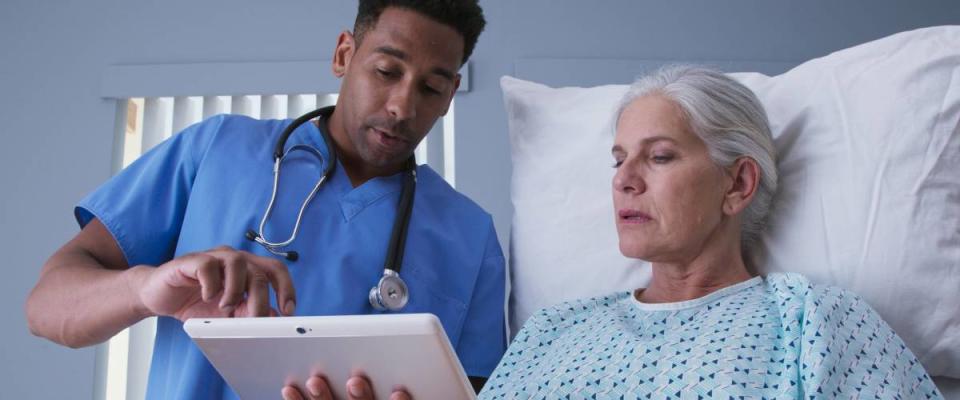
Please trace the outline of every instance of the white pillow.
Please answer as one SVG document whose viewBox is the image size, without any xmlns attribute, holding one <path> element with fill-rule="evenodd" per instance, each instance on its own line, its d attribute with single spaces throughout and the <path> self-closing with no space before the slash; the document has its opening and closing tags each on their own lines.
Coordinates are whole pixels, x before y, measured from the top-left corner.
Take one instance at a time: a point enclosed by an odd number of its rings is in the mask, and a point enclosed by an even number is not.
<svg viewBox="0 0 960 400">
<path fill-rule="evenodd" d="M 931 374 L 960 378 L 960 122 L 960 27 L 937 27 L 902 33 L 811 60 L 782 75 L 770 77 L 754 73 L 730 74 L 754 90 L 767 109 L 778 152 L 780 187 L 767 231 L 753 261 L 765 272 L 782 271 L 801 272 L 815 282 L 847 288 L 865 298 L 903 338 Z M 556 89 L 505 76 L 501 81 L 508 118 L 513 159 L 512 200 L 515 209 L 511 239 L 511 325 L 515 332 L 535 310 L 562 301 L 643 287 L 649 278 L 649 265 L 620 255 L 613 219 L 611 188 L 612 114 L 627 85 Z"/>
</svg>

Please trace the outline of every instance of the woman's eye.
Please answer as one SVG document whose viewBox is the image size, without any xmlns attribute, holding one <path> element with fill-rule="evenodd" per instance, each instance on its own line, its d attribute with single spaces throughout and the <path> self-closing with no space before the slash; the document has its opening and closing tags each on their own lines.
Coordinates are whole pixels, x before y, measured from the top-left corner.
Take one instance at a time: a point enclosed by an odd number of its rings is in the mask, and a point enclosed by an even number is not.
<svg viewBox="0 0 960 400">
<path fill-rule="evenodd" d="M 623 161 L 621 160 L 616 160 L 612 166 L 614 168 L 619 168 L 623 163 Z"/>
<path fill-rule="evenodd" d="M 655 155 L 651 157 L 652 161 L 656 164 L 664 164 L 669 162 L 674 158 L 673 155 Z"/>
</svg>

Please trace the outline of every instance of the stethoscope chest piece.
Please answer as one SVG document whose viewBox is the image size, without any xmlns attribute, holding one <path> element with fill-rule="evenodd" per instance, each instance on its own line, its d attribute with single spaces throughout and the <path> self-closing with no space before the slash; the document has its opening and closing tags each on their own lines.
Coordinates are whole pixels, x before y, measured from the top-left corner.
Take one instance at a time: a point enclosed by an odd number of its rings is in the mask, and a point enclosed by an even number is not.
<svg viewBox="0 0 960 400">
<path fill-rule="evenodd" d="M 383 311 L 397 311 L 403 308 L 407 304 L 409 297 L 408 288 L 397 272 L 387 269 L 377 285 L 370 290 L 369 295 L 369 300 L 371 304 L 375 309 Z"/>
</svg>

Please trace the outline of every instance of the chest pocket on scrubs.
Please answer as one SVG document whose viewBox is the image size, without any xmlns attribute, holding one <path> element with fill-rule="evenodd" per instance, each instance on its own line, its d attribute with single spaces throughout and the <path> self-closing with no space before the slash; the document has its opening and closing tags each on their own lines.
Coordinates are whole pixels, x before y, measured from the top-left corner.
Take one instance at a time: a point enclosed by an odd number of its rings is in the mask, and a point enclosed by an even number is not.
<svg viewBox="0 0 960 400">
<path fill-rule="evenodd" d="M 449 288 L 450 284 L 441 280 L 433 269 L 404 263 L 400 274 L 406 282 L 410 293 L 409 302 L 402 312 L 407 313 L 432 313 L 438 317 L 452 345 L 456 349 L 463 324 L 467 308 L 464 301 L 444 293 L 443 288 Z"/>
</svg>

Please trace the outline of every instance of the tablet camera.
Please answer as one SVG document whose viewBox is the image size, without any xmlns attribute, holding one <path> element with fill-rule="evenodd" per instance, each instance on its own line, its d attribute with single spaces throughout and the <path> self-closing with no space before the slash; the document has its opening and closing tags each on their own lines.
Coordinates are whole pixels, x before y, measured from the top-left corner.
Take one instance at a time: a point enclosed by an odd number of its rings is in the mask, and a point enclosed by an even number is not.
<svg viewBox="0 0 960 400">
<path fill-rule="evenodd" d="M 296 332 L 302 335 L 307 333 L 307 329 L 303 327 L 296 327 Z"/>
</svg>

